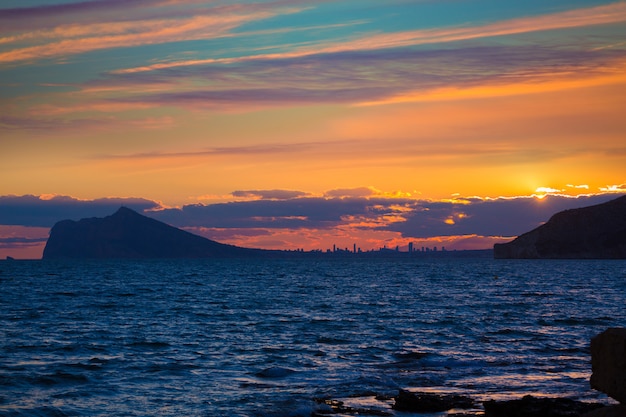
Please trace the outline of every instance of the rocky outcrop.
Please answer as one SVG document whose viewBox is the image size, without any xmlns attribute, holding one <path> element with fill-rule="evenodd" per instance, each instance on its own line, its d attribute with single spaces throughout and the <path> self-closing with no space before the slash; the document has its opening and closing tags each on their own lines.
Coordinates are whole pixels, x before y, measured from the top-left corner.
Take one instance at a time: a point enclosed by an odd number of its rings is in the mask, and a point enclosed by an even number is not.
<svg viewBox="0 0 626 417">
<path fill-rule="evenodd" d="M 626 406 L 622 405 L 614 405 L 612 406 L 608 406 L 602 407 L 590 412 L 581 415 L 581 417 L 626 417 Z"/>
<path fill-rule="evenodd" d="M 486 417 L 576 417 L 597 409 L 605 407 L 601 404 L 587 403 L 565 398 L 539 398 L 528 395 L 520 399 L 504 401 L 497 401 L 491 400 L 483 403 Z"/>
<path fill-rule="evenodd" d="M 404 390 L 400 390 L 398 395 L 392 408 L 397 411 L 417 413 L 432 413 L 441 412 L 453 409 L 470 409 L 474 407 L 474 400 L 468 397 L 459 395 L 442 395 L 431 393 L 424 393 L 412 392 Z"/>
<path fill-rule="evenodd" d="M 600 391 L 619 401 L 622 405 L 626 405 L 626 328 L 610 328 L 591 339 L 591 349 L 592 375 L 590 379 L 590 384 L 592 388 Z"/>
<path fill-rule="evenodd" d="M 342 401 L 330 399 L 316 399 L 316 401 L 319 405 L 319 408 L 311 413 L 310 417 L 325 417 L 331 415 L 353 415 L 357 416 L 361 415 L 368 416 L 372 416 L 391 417 L 393 414 L 382 409 L 374 408 L 352 407 L 347 405 Z"/>
<path fill-rule="evenodd" d="M 548 222 L 508 243 L 494 245 L 494 257 L 500 259 L 509 258 L 584 259 L 626 259 L 626 195 L 602 204 L 559 212 L 550 218 Z"/>
<path fill-rule="evenodd" d="M 159 258 L 205 258 L 228 257 L 263 256 L 274 252 L 255 249 L 248 249 L 219 243 L 190 233 L 142 215 L 130 209 L 123 207 L 112 215 L 102 218 L 89 218 L 78 221 L 66 220 L 56 223 L 53 227 L 43 253 L 43 259 L 73 258 L 80 259 L 117 259 L 121 258 L 134 259 Z"/>
</svg>

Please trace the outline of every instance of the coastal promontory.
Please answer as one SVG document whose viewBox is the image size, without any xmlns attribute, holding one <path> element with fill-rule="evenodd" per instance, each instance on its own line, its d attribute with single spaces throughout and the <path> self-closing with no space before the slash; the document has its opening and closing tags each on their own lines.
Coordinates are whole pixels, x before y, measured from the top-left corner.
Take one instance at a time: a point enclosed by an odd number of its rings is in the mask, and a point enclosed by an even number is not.
<svg viewBox="0 0 626 417">
<path fill-rule="evenodd" d="M 53 227 L 43 253 L 43 259 L 73 258 L 78 259 L 108 259 L 195 258 L 238 257 L 267 255 L 273 252 L 257 249 L 250 249 L 219 243 L 174 227 L 142 215 L 126 207 L 121 207 L 116 213 L 103 218 L 88 218 L 77 221 L 65 220 L 56 223 Z"/>
<path fill-rule="evenodd" d="M 533 230 L 521 235 L 514 240 L 508 243 L 494 245 L 494 257 L 500 259 L 512 258 L 520 259 L 626 259 L 626 195 L 615 199 L 598 205 L 562 211 L 552 216 L 549 221 Z"/>
</svg>

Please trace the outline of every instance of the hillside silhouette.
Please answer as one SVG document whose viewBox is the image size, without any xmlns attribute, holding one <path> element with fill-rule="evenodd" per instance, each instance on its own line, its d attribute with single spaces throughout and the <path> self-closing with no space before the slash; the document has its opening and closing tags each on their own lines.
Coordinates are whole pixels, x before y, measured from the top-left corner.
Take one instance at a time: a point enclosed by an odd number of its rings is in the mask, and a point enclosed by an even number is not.
<svg viewBox="0 0 626 417">
<path fill-rule="evenodd" d="M 53 227 L 43 253 L 43 259 L 74 258 L 94 259 L 115 258 L 137 259 L 152 258 L 215 258 L 267 256 L 281 252 L 258 249 L 249 249 L 220 243 L 182 230 L 142 215 L 126 207 L 121 207 L 116 213 L 103 218 L 88 218 L 77 221 L 65 220 L 56 223 Z"/>
<path fill-rule="evenodd" d="M 494 245 L 494 258 L 519 258 L 534 259 L 538 258 L 555 259 L 626 259 L 626 195 L 602 204 L 575 209 L 566 210 L 553 215 L 549 221 L 533 230 L 521 235 L 511 242 L 507 243 Z"/>
</svg>

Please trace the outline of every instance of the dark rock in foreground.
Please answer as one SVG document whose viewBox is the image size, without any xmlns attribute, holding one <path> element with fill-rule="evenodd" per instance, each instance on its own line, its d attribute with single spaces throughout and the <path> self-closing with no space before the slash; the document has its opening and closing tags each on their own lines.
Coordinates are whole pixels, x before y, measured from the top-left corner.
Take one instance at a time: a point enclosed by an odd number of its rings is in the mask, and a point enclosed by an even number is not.
<svg viewBox="0 0 626 417">
<path fill-rule="evenodd" d="M 257 249 L 248 249 L 219 243 L 193 234 L 139 214 L 130 209 L 123 207 L 112 215 L 102 218 L 89 218 L 78 221 L 66 220 L 56 223 L 53 227 L 43 253 L 43 259 L 73 258 L 78 259 L 107 259 L 196 258 L 263 256 L 274 252 Z"/>
<path fill-rule="evenodd" d="M 594 337 L 591 341 L 592 373 L 590 380 L 591 387 L 608 395 L 621 403 L 622 405 L 626 405 L 626 328 L 609 328 L 602 333 Z"/>
<path fill-rule="evenodd" d="M 626 417 L 626 406 L 622 405 L 615 405 L 603 407 L 585 414 L 580 417 Z"/>
<path fill-rule="evenodd" d="M 523 258 L 534 259 L 538 258 L 569 259 L 621 259 L 626 258 L 626 195 L 602 204 L 577 209 L 565 210 L 554 215 L 548 222 L 508 243 L 494 245 L 494 257 L 499 259 L 510 258 Z"/>
<path fill-rule="evenodd" d="M 317 399 L 316 402 L 322 406 L 318 410 L 311 412 L 311 417 L 321 417 L 339 414 L 346 415 L 354 415 L 377 416 L 383 417 L 394 416 L 389 412 L 378 409 L 354 407 L 346 406 L 343 401 L 328 399 Z"/>
<path fill-rule="evenodd" d="M 528 395 L 519 400 L 499 401 L 490 400 L 483 403 L 486 417 L 577 417 L 594 410 L 605 407 L 600 404 L 582 402 L 564 398 L 539 398 Z"/>
<path fill-rule="evenodd" d="M 453 409 L 470 409 L 474 407 L 474 400 L 468 397 L 457 395 L 441 395 L 429 393 L 415 393 L 404 390 L 400 390 L 398 395 L 395 399 L 395 403 L 392 407 L 394 410 L 407 412 L 422 413 L 430 413 L 441 412 Z"/>
</svg>

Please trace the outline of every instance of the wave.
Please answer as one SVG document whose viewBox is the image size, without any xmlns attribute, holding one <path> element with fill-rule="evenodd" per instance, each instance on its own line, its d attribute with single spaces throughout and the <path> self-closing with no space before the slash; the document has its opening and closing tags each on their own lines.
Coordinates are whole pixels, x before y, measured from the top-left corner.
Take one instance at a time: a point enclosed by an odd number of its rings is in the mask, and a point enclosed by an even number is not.
<svg viewBox="0 0 626 417">
<path fill-rule="evenodd" d="M 298 371 L 288 368 L 276 366 L 272 367 L 266 368 L 254 374 L 261 378 L 268 378 L 272 379 L 279 378 L 283 378 L 291 375 L 296 373 Z"/>
<path fill-rule="evenodd" d="M 562 392 L 579 399 L 592 399 L 598 395 L 589 388 L 589 339 L 606 327 L 626 322 L 622 293 L 626 293 L 622 263 L 506 262 L 487 260 L 396 262 L 377 260 L 358 262 L 301 262 L 181 261 L 157 262 L 127 261 L 104 268 L 94 262 L 63 268 L 63 263 L 15 263 L 2 268 L 20 269 L 15 275 L 29 278 L 2 281 L 3 307 L 0 312 L 0 417 L 84 415 L 95 417 L 130 415 L 179 415 L 307 417 L 320 406 L 314 398 L 344 398 L 354 395 L 398 393 L 397 389 L 465 390 L 486 395 Z M 609 294 L 605 296 L 578 297 L 582 294 Z M 493 284 L 495 275 L 506 277 Z M 606 265 L 600 274 L 596 266 Z M 52 280 L 45 272 L 58 275 Z"/>
<path fill-rule="evenodd" d="M 79 414 L 72 412 L 65 412 L 58 408 L 47 406 L 42 407 L 37 407 L 33 409 L 29 409 L 19 408 L 14 410 L 0 411 L 0 417 L 71 417 L 79 415 Z"/>
</svg>

